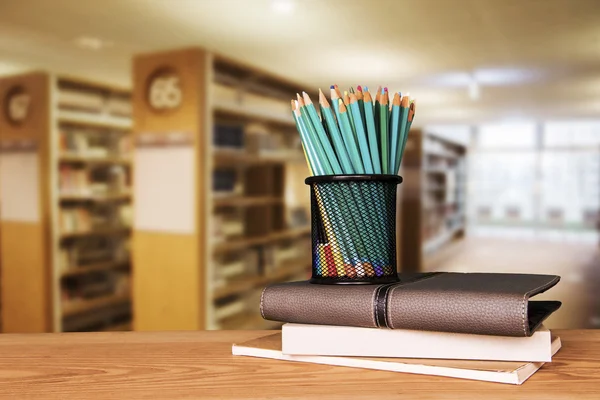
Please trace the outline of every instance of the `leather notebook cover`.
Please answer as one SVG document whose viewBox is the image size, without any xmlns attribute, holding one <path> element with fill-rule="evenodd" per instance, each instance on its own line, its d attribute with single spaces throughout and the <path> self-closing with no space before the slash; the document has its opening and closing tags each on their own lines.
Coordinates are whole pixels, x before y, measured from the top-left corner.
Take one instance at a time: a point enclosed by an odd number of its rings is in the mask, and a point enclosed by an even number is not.
<svg viewBox="0 0 600 400">
<path fill-rule="evenodd" d="M 473 273 L 443 273 L 399 274 L 400 282 L 381 285 L 318 285 L 303 281 L 277 284 L 266 287 L 262 293 L 260 307 L 263 318 L 270 320 L 294 323 L 419 330 L 506 336 L 531 336 L 546 318 L 561 306 L 560 301 L 528 301 L 531 297 L 543 292 L 557 284 L 561 277 L 552 275 Z"/>
</svg>

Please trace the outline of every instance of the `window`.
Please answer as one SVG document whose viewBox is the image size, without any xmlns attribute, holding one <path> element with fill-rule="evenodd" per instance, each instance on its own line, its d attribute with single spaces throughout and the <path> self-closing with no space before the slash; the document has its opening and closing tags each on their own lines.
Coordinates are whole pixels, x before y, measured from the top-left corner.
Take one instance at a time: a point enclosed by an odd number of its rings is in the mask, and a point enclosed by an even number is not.
<svg viewBox="0 0 600 400">
<path fill-rule="evenodd" d="M 563 240 L 598 241 L 596 228 L 600 217 L 600 121 L 586 120 L 552 121 L 539 125 L 533 122 L 490 124 L 480 125 L 475 131 L 475 146 L 471 151 L 470 176 L 471 188 L 469 206 L 470 223 L 478 232 L 498 228 L 514 235 L 512 228 L 519 228 L 536 236 Z"/>
<path fill-rule="evenodd" d="M 536 145 L 536 124 L 533 122 L 509 122 L 505 123 L 486 124 L 479 127 L 478 148 L 483 149 L 497 150 L 504 149 L 534 149 Z"/>
</svg>

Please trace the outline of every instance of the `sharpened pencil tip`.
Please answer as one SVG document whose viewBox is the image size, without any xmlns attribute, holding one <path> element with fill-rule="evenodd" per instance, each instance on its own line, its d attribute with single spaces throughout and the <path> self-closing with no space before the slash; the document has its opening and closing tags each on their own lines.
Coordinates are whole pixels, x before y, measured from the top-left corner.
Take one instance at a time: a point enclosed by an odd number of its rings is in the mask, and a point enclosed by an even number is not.
<svg viewBox="0 0 600 400">
<path fill-rule="evenodd" d="M 368 87 L 366 85 L 364 88 L 364 91 L 368 91 Z"/>
<path fill-rule="evenodd" d="M 302 92 L 303 94 L 302 98 L 303 98 L 305 104 L 307 105 L 312 104 L 312 101 L 310 97 L 306 92 Z"/>
<path fill-rule="evenodd" d="M 331 84 L 330 89 L 335 89 L 335 87 L 336 86 L 332 85 Z"/>
<path fill-rule="evenodd" d="M 386 86 L 384 89 L 384 92 L 388 93 L 386 92 L 388 92 L 388 88 Z"/>
<path fill-rule="evenodd" d="M 358 91 L 362 91 L 362 89 L 361 85 L 358 85 L 357 88 Z"/>
</svg>

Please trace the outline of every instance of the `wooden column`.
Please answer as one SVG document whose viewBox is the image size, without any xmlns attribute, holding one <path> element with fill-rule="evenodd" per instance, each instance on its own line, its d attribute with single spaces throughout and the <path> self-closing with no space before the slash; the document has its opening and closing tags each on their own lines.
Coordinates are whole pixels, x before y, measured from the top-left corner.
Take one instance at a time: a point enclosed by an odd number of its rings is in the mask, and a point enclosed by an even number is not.
<svg viewBox="0 0 600 400">
<path fill-rule="evenodd" d="M 0 168 L 5 168 L 3 175 L 12 174 L 19 179 L 10 184 L 5 181 L 4 184 L 18 189 L 2 195 L 2 203 L 0 253 L 2 268 L 2 324 L 4 332 L 44 332 L 52 330 L 51 259 L 50 190 L 51 186 L 50 171 L 50 77 L 42 72 L 0 79 L 0 145 L 1 151 Z M 37 198 L 16 198 L 20 192 L 35 193 Z M 38 203 L 32 207 L 19 206 L 18 201 Z M 28 168 L 37 169 L 37 177 Z M 37 185 L 37 189 L 30 190 L 32 185 Z M 36 179 L 36 183 L 25 177 Z"/>
<path fill-rule="evenodd" d="M 133 97 L 134 133 L 136 141 L 134 175 L 136 213 L 133 238 L 134 330 L 184 330 L 203 329 L 205 322 L 205 287 L 204 268 L 206 224 L 205 217 L 206 156 L 207 136 L 205 129 L 209 117 L 206 103 L 209 80 L 208 55 L 201 49 L 187 49 L 136 56 L 133 63 Z M 184 153 L 191 149 L 193 160 L 189 170 L 168 178 L 188 182 L 186 177 L 191 174 L 189 199 L 176 198 L 178 191 L 165 194 L 169 189 L 164 177 L 157 177 L 174 166 L 168 159 L 169 150 L 180 146 Z M 180 227 L 182 219 L 191 221 L 189 228 Z M 159 206 L 155 196 L 162 196 L 164 207 Z M 152 165 L 150 159 L 161 160 Z"/>
</svg>

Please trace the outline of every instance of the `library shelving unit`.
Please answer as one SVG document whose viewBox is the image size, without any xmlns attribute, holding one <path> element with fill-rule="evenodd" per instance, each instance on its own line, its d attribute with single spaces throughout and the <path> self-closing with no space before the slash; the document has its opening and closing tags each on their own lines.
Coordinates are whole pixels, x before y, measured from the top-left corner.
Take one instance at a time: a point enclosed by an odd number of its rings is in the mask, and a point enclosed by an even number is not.
<svg viewBox="0 0 600 400">
<path fill-rule="evenodd" d="M 405 178 L 401 188 L 400 239 L 400 269 L 405 272 L 413 272 L 422 270 L 426 259 L 446 244 L 464 236 L 466 227 L 466 176 L 467 170 L 465 145 L 445 137 L 414 129 L 409 136 L 403 158 L 401 175 Z"/>
<path fill-rule="evenodd" d="M 1 240 L 3 326 L 5 332 L 78 331 L 128 329 L 131 325 L 130 255 L 129 246 L 132 214 L 131 177 L 131 107 L 130 90 L 71 77 L 39 72 L 8 77 L 0 80 L 1 115 L 0 119 L 1 229 L 3 233 Z"/>
<path fill-rule="evenodd" d="M 264 329 L 278 326 L 262 319 L 259 310 L 261 289 L 267 284 L 308 277 L 310 269 L 309 191 L 303 181 L 308 175 L 288 101 L 302 86 L 203 49 L 193 48 L 135 56 L 133 69 L 134 85 L 135 186 L 136 210 L 134 221 L 133 246 L 135 330 L 196 329 Z"/>
</svg>

